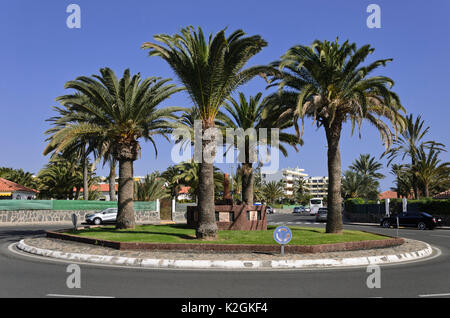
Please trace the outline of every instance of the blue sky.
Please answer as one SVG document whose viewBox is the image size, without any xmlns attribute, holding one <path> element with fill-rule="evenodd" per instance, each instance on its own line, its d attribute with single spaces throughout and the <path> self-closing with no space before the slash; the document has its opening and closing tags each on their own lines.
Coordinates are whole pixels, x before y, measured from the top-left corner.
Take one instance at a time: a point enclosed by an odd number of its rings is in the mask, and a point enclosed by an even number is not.
<svg viewBox="0 0 450 318">
<path fill-rule="evenodd" d="M 43 132 L 50 127 L 45 120 L 54 115 L 51 106 L 57 105 L 54 98 L 65 93 L 64 83 L 78 76 L 95 74 L 102 67 L 108 66 L 120 75 L 126 67 L 134 73 L 140 72 L 144 76 L 174 77 L 170 69 L 160 58 L 150 58 L 140 47 L 143 42 L 152 41 L 155 34 L 164 33 L 173 34 L 186 25 L 201 26 L 205 32 L 216 32 L 226 26 L 231 31 L 241 28 L 250 35 L 259 34 L 270 44 L 251 61 L 249 65 L 266 64 L 278 58 L 290 47 L 296 44 L 309 44 L 316 39 L 324 40 L 347 39 L 360 45 L 370 44 L 376 49 L 372 59 L 395 58 L 382 72 L 396 81 L 394 88 L 409 113 L 420 114 L 430 128 L 428 138 L 449 145 L 450 89 L 448 74 L 450 67 L 449 50 L 450 16 L 450 2 L 443 0 L 416 1 L 344 0 L 289 1 L 243 0 L 147 1 L 133 0 L 123 1 L 83 0 L 59 1 L 43 0 L 39 1 L 9 0 L 3 2 L 0 18 L 1 47 L 0 56 L 2 75 L 0 79 L 0 166 L 19 168 L 36 173 L 46 164 L 48 157 L 41 156 L 46 142 Z M 327 174 L 325 139 L 323 130 L 318 130 L 307 120 L 304 135 L 305 144 L 297 154 L 293 149 L 287 158 L 281 158 L 281 167 L 302 167 L 311 176 Z M 343 171 L 362 153 L 370 153 L 377 157 L 384 151 L 377 131 L 366 123 L 363 128 L 361 140 L 357 135 L 350 138 L 350 126 L 346 126 L 342 135 L 341 150 Z M 135 163 L 135 174 L 144 175 L 155 170 L 164 170 L 170 162 L 170 144 L 159 139 L 159 154 L 156 160 L 151 144 L 143 144 L 142 158 Z M 366 7 L 374 2 L 381 7 L 382 29 L 368 29 Z M 66 7 L 73 2 L 81 7 L 81 29 L 68 29 Z M 265 83 L 259 78 L 240 89 L 247 94 L 255 94 L 259 91 L 265 92 Z M 180 93 L 162 105 L 191 106 L 186 94 Z M 390 188 L 393 178 L 385 168 L 386 179 L 381 181 L 382 191 Z M 450 161 L 449 153 L 442 154 L 443 161 Z M 97 174 L 106 176 L 106 172 L 100 169 Z M 229 172 L 230 166 L 219 166 Z"/>
</svg>

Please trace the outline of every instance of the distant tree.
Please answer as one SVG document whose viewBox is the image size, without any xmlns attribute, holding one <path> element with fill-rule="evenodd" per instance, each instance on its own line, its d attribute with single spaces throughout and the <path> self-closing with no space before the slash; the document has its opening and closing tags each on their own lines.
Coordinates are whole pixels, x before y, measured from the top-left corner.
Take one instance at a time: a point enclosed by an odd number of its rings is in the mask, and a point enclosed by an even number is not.
<svg viewBox="0 0 450 318">
<path fill-rule="evenodd" d="M 271 204 L 275 203 L 277 199 L 278 200 L 281 200 L 284 196 L 284 183 L 280 181 L 276 182 L 277 181 L 270 181 L 265 183 L 264 182 L 262 189 L 262 194 L 265 201 Z"/>
<path fill-rule="evenodd" d="M 354 171 L 362 175 L 364 175 L 370 177 L 374 179 L 382 179 L 386 176 L 378 172 L 383 166 L 382 164 L 376 161 L 375 157 L 371 157 L 370 154 L 361 154 L 359 158 L 354 161 L 354 162 L 349 168 Z"/>
<path fill-rule="evenodd" d="M 0 178 L 3 178 L 26 187 L 33 189 L 37 189 L 38 187 L 38 183 L 39 183 L 37 178 L 32 175 L 34 174 L 30 172 L 26 172 L 22 169 L 16 169 L 4 167 L 0 167 Z"/>
<path fill-rule="evenodd" d="M 170 197 L 170 194 L 165 186 L 166 180 L 161 177 L 159 173 L 153 173 L 146 176 L 143 181 L 135 181 L 135 185 L 134 189 L 135 189 L 134 199 L 138 201 L 154 201 L 158 199 L 162 199 Z"/>
<path fill-rule="evenodd" d="M 394 140 L 394 147 L 382 155 L 387 155 L 389 166 L 395 159 L 399 158 L 403 161 L 408 156 L 410 160 L 410 167 L 415 167 L 420 149 L 429 149 L 433 147 L 436 151 L 445 151 L 445 146 L 444 144 L 429 140 L 428 141 L 424 140 L 426 135 L 429 131 L 430 127 L 424 127 L 424 122 L 419 114 L 416 118 L 411 114 L 406 117 L 406 129 L 401 134 L 398 139 Z M 417 179 L 416 174 L 413 174 L 411 180 L 415 199 L 419 199 L 419 182 Z"/>
<path fill-rule="evenodd" d="M 342 178 L 342 194 L 345 199 L 352 198 L 362 198 L 376 200 L 378 197 L 378 189 L 379 183 L 369 176 L 360 174 L 352 170 L 346 170 Z"/>
</svg>

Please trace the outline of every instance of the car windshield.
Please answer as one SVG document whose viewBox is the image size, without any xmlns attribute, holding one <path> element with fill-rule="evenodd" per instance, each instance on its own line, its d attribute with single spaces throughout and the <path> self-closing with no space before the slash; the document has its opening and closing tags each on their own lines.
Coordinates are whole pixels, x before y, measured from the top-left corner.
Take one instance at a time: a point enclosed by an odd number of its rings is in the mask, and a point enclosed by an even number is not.
<svg viewBox="0 0 450 318">
<path fill-rule="evenodd" d="M 427 217 L 431 217 L 433 216 L 425 212 L 421 212 L 420 214 Z"/>
</svg>

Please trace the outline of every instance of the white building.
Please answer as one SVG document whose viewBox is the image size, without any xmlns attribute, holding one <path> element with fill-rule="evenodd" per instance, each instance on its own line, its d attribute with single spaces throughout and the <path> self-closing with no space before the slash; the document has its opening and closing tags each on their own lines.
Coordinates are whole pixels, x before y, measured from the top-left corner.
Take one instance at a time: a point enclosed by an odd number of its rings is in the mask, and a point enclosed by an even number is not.
<svg viewBox="0 0 450 318">
<path fill-rule="evenodd" d="M 285 196 L 291 196 L 295 193 L 293 191 L 295 182 L 298 180 L 304 180 L 305 184 L 305 189 L 310 195 L 314 197 L 321 198 L 327 196 L 328 190 L 328 177 L 320 176 L 308 177 L 308 174 L 304 173 L 305 169 L 301 169 L 299 167 L 295 168 L 286 168 L 273 174 L 266 174 L 262 173 L 261 178 L 262 182 L 279 181 L 283 181 L 285 185 Z"/>
<path fill-rule="evenodd" d="M 318 176 L 314 177 L 309 177 L 304 179 L 305 181 L 305 187 L 307 191 L 308 191 L 310 195 L 316 198 L 323 198 L 327 196 L 328 192 L 328 177 L 322 176 Z"/>
<path fill-rule="evenodd" d="M 296 168 L 286 168 L 273 174 L 266 174 L 262 173 L 261 178 L 262 182 L 279 181 L 283 181 L 285 185 L 285 192 L 284 190 L 286 196 L 291 196 L 295 193 L 293 191 L 294 185 L 296 180 L 300 180 L 308 176 L 308 175 L 304 173 L 304 169 Z"/>
</svg>

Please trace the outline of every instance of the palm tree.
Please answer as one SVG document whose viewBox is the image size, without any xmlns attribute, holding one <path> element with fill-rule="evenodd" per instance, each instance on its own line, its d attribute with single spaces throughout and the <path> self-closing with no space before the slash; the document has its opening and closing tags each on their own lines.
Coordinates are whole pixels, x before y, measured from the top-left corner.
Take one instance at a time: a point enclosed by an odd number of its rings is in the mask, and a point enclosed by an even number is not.
<svg viewBox="0 0 450 318">
<path fill-rule="evenodd" d="M 348 198 L 358 198 L 373 199 L 377 199 L 378 195 L 378 189 L 379 183 L 369 176 L 356 172 L 352 170 L 346 170 L 342 179 L 342 196 L 347 199 Z"/>
<path fill-rule="evenodd" d="M 368 76 L 375 70 L 391 61 L 391 59 L 378 60 L 366 66 L 361 65 L 364 61 L 374 50 L 369 44 L 358 48 L 355 43 L 351 44 L 347 41 L 343 43 L 315 40 L 311 47 L 299 45 L 293 47 L 277 62 L 273 63 L 278 69 L 266 70 L 266 76 L 272 76 L 271 85 L 279 85 L 279 92 L 274 94 L 279 99 L 286 110 L 284 115 L 285 119 L 293 116 L 298 135 L 302 136 L 305 118 L 310 116 L 318 127 L 324 128 L 328 146 L 328 172 L 329 176 L 328 199 L 328 217 L 326 229 L 326 233 L 340 233 L 342 229 L 341 204 L 341 169 L 340 142 L 342 127 L 345 122 L 351 121 L 353 130 L 357 125 L 359 132 L 363 121 L 367 120 L 378 129 L 386 148 L 390 148 L 392 141 L 392 132 L 382 118 L 388 119 L 396 131 L 403 129 L 404 121 L 399 112 L 404 110 L 397 95 L 391 89 L 394 83 L 392 79 L 384 76 Z M 302 120 L 301 132 L 297 124 L 298 117 Z"/>
<path fill-rule="evenodd" d="M 78 161 L 81 165 L 83 169 L 83 200 L 89 200 L 89 190 L 88 186 L 89 182 L 88 161 L 89 155 L 94 152 L 98 141 L 91 136 L 83 134 L 78 134 L 76 140 L 72 139 L 70 144 L 66 144 L 68 134 L 73 136 L 73 132 L 67 127 L 77 128 L 77 126 L 71 126 L 72 123 L 76 123 L 80 121 L 85 121 L 89 120 L 90 115 L 79 112 L 71 111 L 67 109 L 58 107 L 52 107 L 57 113 L 58 111 L 59 116 L 55 116 L 46 120 L 54 125 L 43 134 L 51 135 L 45 140 L 49 142 L 43 152 L 44 156 L 53 152 L 52 157 L 58 156 L 60 154 L 67 158 Z M 95 170 L 96 163 L 93 164 L 91 169 Z"/>
<path fill-rule="evenodd" d="M 259 36 L 244 37 L 244 32 L 240 30 L 235 31 L 229 36 L 225 37 L 225 30 L 220 30 L 213 38 L 212 33 L 207 40 L 200 26 L 196 32 L 192 26 L 181 29 L 181 33 L 172 36 L 163 34 L 154 36 L 155 40 L 163 44 L 143 43 L 143 48 L 150 50 L 149 55 L 161 57 L 168 63 L 185 87 L 194 105 L 200 115 L 202 127 L 202 133 L 208 129 L 213 128 L 216 116 L 225 100 L 240 86 L 259 74 L 264 67 L 254 67 L 243 69 L 252 56 L 258 53 L 267 43 Z M 215 218 L 213 174 L 213 163 L 205 160 L 205 148 L 214 158 L 215 148 L 215 140 L 202 140 L 201 155 L 197 160 L 201 161 L 199 181 L 199 193 L 197 211 L 199 216 L 196 231 L 197 239 L 215 239 L 217 235 L 217 226 Z"/>
<path fill-rule="evenodd" d="M 429 126 L 424 129 L 424 121 L 422 120 L 420 115 L 414 119 L 413 115 L 411 114 L 406 117 L 406 128 L 402 133 L 397 140 L 394 141 L 394 147 L 388 151 L 386 151 L 383 155 L 388 155 L 388 165 L 390 165 L 393 160 L 401 156 L 401 160 L 404 160 L 407 155 L 410 159 L 412 168 L 416 165 L 416 158 L 421 148 L 429 149 L 433 147 L 437 150 L 444 151 L 444 145 L 434 141 L 425 141 L 423 140 L 430 128 Z M 419 199 L 419 190 L 418 181 L 414 173 L 412 176 L 412 183 L 415 199 Z"/>
<path fill-rule="evenodd" d="M 390 173 L 396 177 L 396 185 L 392 190 L 397 192 L 397 197 L 404 197 L 408 198 L 411 193 L 413 187 L 412 174 L 410 166 L 408 165 L 392 164 Z"/>
<path fill-rule="evenodd" d="M 381 179 L 385 177 L 384 175 L 378 172 L 376 172 L 382 168 L 382 164 L 376 161 L 375 157 L 371 157 L 370 154 L 361 154 L 359 158 L 354 161 L 354 162 L 349 168 L 354 171 L 362 175 L 368 176 L 368 177 L 376 179 Z"/>
<path fill-rule="evenodd" d="M 171 198 L 176 200 L 177 195 L 180 189 L 180 186 L 178 178 L 180 171 L 176 166 L 169 166 L 161 175 L 161 177 L 165 179 L 167 184 L 167 186 L 166 186 L 169 190 Z"/>
<path fill-rule="evenodd" d="M 17 169 L 2 167 L 0 167 L 0 178 L 3 178 L 26 187 L 34 189 L 37 189 L 38 185 L 38 180 L 32 175 L 34 174 L 30 172 L 26 172 L 22 169 Z"/>
<path fill-rule="evenodd" d="M 432 145 L 429 149 L 427 154 L 425 147 L 421 146 L 416 154 L 415 163 L 412 167 L 412 171 L 418 182 L 420 187 L 422 188 L 422 192 L 426 197 L 430 197 L 430 188 L 435 187 L 439 185 L 439 183 L 448 181 L 448 175 L 450 167 L 450 162 L 443 162 L 438 158 L 441 151 L 433 146 Z"/>
<path fill-rule="evenodd" d="M 165 180 L 157 173 L 153 173 L 146 176 L 143 181 L 135 181 L 135 193 L 134 198 L 138 201 L 154 201 L 158 199 L 162 199 L 166 198 L 170 196 L 165 186 Z"/>
<path fill-rule="evenodd" d="M 244 204 L 253 205 L 254 194 L 253 187 L 254 181 L 253 168 L 253 164 L 256 160 L 256 156 L 252 156 L 252 153 L 256 154 L 257 140 L 261 141 L 262 137 L 259 133 L 261 128 L 279 128 L 280 130 L 288 128 L 293 125 L 292 121 L 287 121 L 279 122 L 279 115 L 275 112 L 264 112 L 267 106 L 267 100 L 262 98 L 262 93 L 259 93 L 255 96 L 250 96 L 248 101 L 244 93 L 239 92 L 239 100 L 230 97 L 224 107 L 230 116 L 221 118 L 226 128 L 241 129 L 244 131 L 254 129 L 256 134 L 245 134 L 244 152 L 239 154 L 239 161 L 242 162 L 241 170 L 242 174 L 242 200 Z M 294 147 L 298 144 L 303 144 L 303 141 L 297 136 L 283 132 L 279 132 L 278 148 L 284 156 L 287 156 L 287 151 L 281 143 L 285 143 Z M 234 138 L 234 142 L 233 146 L 241 151 L 239 138 Z M 267 133 L 265 143 L 271 145 L 271 134 Z"/>
<path fill-rule="evenodd" d="M 128 69 L 124 71 L 123 77 L 119 80 L 110 68 L 102 68 L 99 75 L 88 77 L 83 76 L 67 83 L 64 87 L 77 91 L 73 94 L 60 96 L 57 100 L 70 111 L 86 114 L 87 119 L 82 118 L 58 132 L 63 142 L 59 143 L 57 150 L 62 150 L 71 145 L 83 135 L 97 140 L 96 144 L 101 145 L 108 142 L 111 146 L 111 153 L 119 164 L 118 214 L 116 228 L 121 229 L 135 228 L 135 213 L 133 207 L 134 184 L 133 179 L 133 162 L 138 158 L 141 148 L 139 142 L 141 138 L 151 142 L 157 156 L 157 150 L 154 138 L 158 135 L 166 136 L 174 126 L 170 121 L 177 119 L 174 113 L 185 109 L 178 107 L 169 107 L 157 109 L 159 104 L 181 89 L 172 84 L 166 84 L 171 79 L 163 79 L 156 77 L 152 77 L 144 79 L 138 74 L 131 76 Z"/>
<path fill-rule="evenodd" d="M 263 198 L 269 203 L 271 204 L 275 203 L 277 199 L 281 199 L 284 195 L 284 185 L 282 181 L 270 181 L 263 184 L 262 191 Z"/>
<path fill-rule="evenodd" d="M 200 176 L 201 166 L 199 163 L 191 162 L 183 162 L 183 163 L 176 165 L 175 168 L 178 172 L 177 176 L 174 177 L 173 182 L 177 182 L 178 184 L 190 187 L 190 192 L 198 199 L 200 188 Z M 223 186 L 224 177 L 219 168 L 213 167 L 214 171 L 213 180 L 213 191 L 217 192 L 221 190 Z"/>
<path fill-rule="evenodd" d="M 79 193 L 82 187 L 84 187 L 83 180 L 83 170 L 79 163 L 75 160 L 66 158 L 61 155 L 56 155 L 51 158 L 49 162 L 38 174 L 39 183 L 40 197 L 60 199 L 77 199 Z M 89 178 L 89 182 L 88 187 L 93 185 L 93 183 L 97 180 L 92 173 Z M 76 189 L 76 194 L 74 194 L 74 189 Z M 90 167 L 88 163 L 88 172 Z"/>
</svg>

